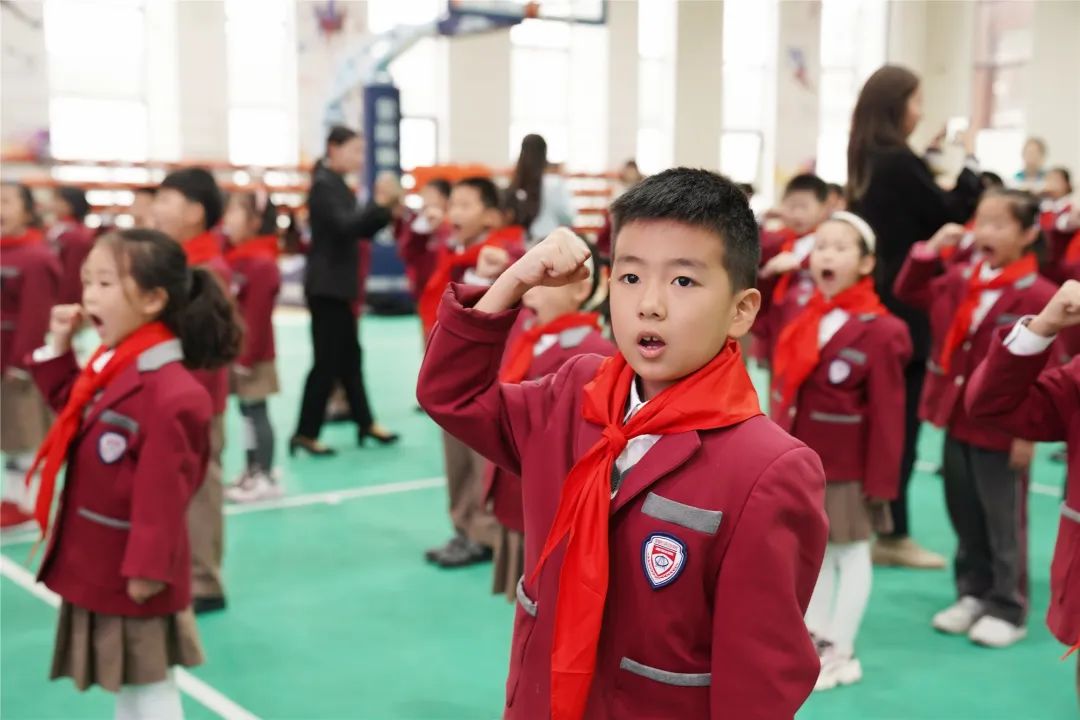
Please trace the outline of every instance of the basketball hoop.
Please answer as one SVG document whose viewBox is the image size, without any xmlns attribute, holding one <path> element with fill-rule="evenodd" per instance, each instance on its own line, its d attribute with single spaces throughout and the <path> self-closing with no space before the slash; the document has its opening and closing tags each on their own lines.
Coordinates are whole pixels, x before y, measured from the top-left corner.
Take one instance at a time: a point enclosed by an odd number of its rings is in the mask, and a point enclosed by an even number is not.
<svg viewBox="0 0 1080 720">
<path fill-rule="evenodd" d="M 344 24 L 345 14 L 344 10 L 338 9 L 335 0 L 330 0 L 323 6 L 315 5 L 314 10 L 321 34 L 325 37 L 329 37 L 340 32 Z"/>
</svg>

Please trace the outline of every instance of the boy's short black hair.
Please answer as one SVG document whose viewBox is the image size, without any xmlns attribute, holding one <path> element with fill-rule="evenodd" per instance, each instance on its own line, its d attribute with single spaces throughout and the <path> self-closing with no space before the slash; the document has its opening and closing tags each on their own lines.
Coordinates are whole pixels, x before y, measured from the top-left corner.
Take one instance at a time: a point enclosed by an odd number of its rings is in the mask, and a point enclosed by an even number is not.
<svg viewBox="0 0 1080 720">
<path fill-rule="evenodd" d="M 500 209 L 498 189 L 495 184 L 490 178 L 479 176 L 471 176 L 458 181 L 454 187 L 469 187 L 474 189 L 479 193 L 483 206 L 487 209 Z"/>
<path fill-rule="evenodd" d="M 744 183 L 737 183 L 737 187 L 745 194 L 748 199 L 750 199 L 754 196 L 755 192 L 754 186 L 750 183 Z"/>
<path fill-rule="evenodd" d="M 1071 175 L 1068 169 L 1062 166 L 1056 166 L 1051 168 L 1047 172 L 1047 176 L 1051 173 L 1057 173 L 1061 175 L 1065 183 L 1068 192 L 1071 193 L 1072 191 Z"/>
<path fill-rule="evenodd" d="M 435 190 L 445 198 L 448 198 L 451 192 L 451 185 L 449 181 L 443 178 L 436 178 L 429 181 L 426 186 Z"/>
<path fill-rule="evenodd" d="M 80 188 L 73 186 L 66 185 L 57 188 L 57 195 L 70 207 L 73 218 L 80 222 L 84 221 L 90 210 L 90 205 L 86 197 L 86 193 Z"/>
<path fill-rule="evenodd" d="M 223 214 L 223 197 L 217 182 L 209 171 L 200 167 L 195 167 L 178 170 L 168 174 L 160 185 L 161 189 L 173 189 L 184 195 L 189 201 L 198 203 L 203 206 L 205 217 L 205 229 L 209 230 L 217 225 Z"/>
<path fill-rule="evenodd" d="M 816 175 L 811 173 L 804 173 L 795 176 L 788 182 L 783 193 L 785 198 L 795 192 L 811 192 L 818 201 L 824 203 L 828 199 L 829 187 L 825 181 Z"/>
<path fill-rule="evenodd" d="M 982 171 L 979 176 L 982 187 L 985 190 L 996 188 L 1001 188 L 1005 186 L 1003 178 L 998 174 L 991 171 Z"/>
<path fill-rule="evenodd" d="M 746 196 L 737 184 L 718 174 L 706 170 L 679 167 L 650 176 L 621 195 L 610 207 L 616 247 L 618 234 L 625 225 L 635 221 L 670 220 L 706 230 L 719 236 L 723 243 L 723 263 L 736 291 L 755 286 L 760 254 L 759 230 Z"/>
<path fill-rule="evenodd" d="M 844 196 L 845 192 L 844 187 L 836 183 L 827 183 L 827 192 L 835 195 Z"/>
</svg>

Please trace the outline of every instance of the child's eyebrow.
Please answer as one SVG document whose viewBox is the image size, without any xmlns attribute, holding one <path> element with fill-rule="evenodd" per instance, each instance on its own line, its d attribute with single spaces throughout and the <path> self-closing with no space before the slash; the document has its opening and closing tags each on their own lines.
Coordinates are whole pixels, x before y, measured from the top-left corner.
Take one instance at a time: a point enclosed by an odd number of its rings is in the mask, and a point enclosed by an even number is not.
<svg viewBox="0 0 1080 720">
<path fill-rule="evenodd" d="M 677 267 L 685 267 L 703 270 L 707 269 L 707 265 L 703 261 L 691 258 L 676 258 L 667 262 L 667 265 Z"/>
<path fill-rule="evenodd" d="M 621 263 L 629 263 L 646 264 L 643 259 L 633 255 L 616 255 L 614 262 Z"/>
</svg>

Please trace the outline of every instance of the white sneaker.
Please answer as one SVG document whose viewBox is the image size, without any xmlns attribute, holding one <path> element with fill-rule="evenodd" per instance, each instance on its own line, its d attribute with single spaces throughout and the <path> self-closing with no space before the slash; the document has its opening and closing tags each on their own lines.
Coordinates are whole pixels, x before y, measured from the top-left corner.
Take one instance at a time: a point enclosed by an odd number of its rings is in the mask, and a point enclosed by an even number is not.
<svg viewBox="0 0 1080 720">
<path fill-rule="evenodd" d="M 933 628 L 943 633 L 959 635 L 968 633 L 976 623 L 986 613 L 986 605 L 980 600 L 971 596 L 963 596 L 953 605 L 938 613 L 933 617 L 932 624 Z"/>
<path fill-rule="evenodd" d="M 225 493 L 227 500 L 234 503 L 244 504 L 278 499 L 284 496 L 284 492 L 282 486 L 274 481 L 264 473 L 259 472 L 248 476 L 241 484 L 227 489 Z"/>
<path fill-rule="evenodd" d="M 1005 648 L 1025 638 L 1027 634 L 1026 627 L 1018 626 L 999 618 L 987 615 L 976 622 L 969 632 L 969 639 L 973 642 L 980 645 L 993 648 Z"/>
<path fill-rule="evenodd" d="M 821 670 L 814 689 L 815 692 L 829 690 L 842 686 L 852 685 L 861 681 L 863 675 L 860 661 L 851 654 L 840 651 L 833 646 L 829 646 L 824 652 L 821 659 Z"/>
</svg>

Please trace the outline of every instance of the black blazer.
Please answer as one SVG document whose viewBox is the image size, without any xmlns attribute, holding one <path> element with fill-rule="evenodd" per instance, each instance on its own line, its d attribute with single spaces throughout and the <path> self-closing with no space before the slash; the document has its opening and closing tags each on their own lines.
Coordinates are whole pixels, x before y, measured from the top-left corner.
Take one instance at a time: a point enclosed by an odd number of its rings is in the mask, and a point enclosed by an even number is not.
<svg viewBox="0 0 1080 720">
<path fill-rule="evenodd" d="M 907 323 L 911 332 L 915 360 L 924 360 L 928 357 L 930 341 L 929 324 L 925 314 L 896 300 L 893 291 L 894 282 L 911 248 L 916 242 L 927 240 L 943 225 L 949 222 L 964 223 L 972 216 L 982 190 L 979 177 L 967 168 L 962 171 L 953 190 L 946 192 L 937 185 L 927 163 L 905 146 L 901 148 L 882 148 L 871 155 L 871 168 L 869 184 L 863 196 L 854 202 L 851 209 L 869 223 L 877 237 L 876 285 L 879 294 L 888 309 Z"/>
<path fill-rule="evenodd" d="M 328 297 L 351 301 L 358 300 L 359 241 L 368 240 L 391 221 L 391 210 L 372 203 L 360 209 L 354 194 L 340 175 L 327 168 L 320 161 L 313 172 L 308 204 L 312 243 L 307 257 L 305 291 L 308 296 Z"/>
</svg>

